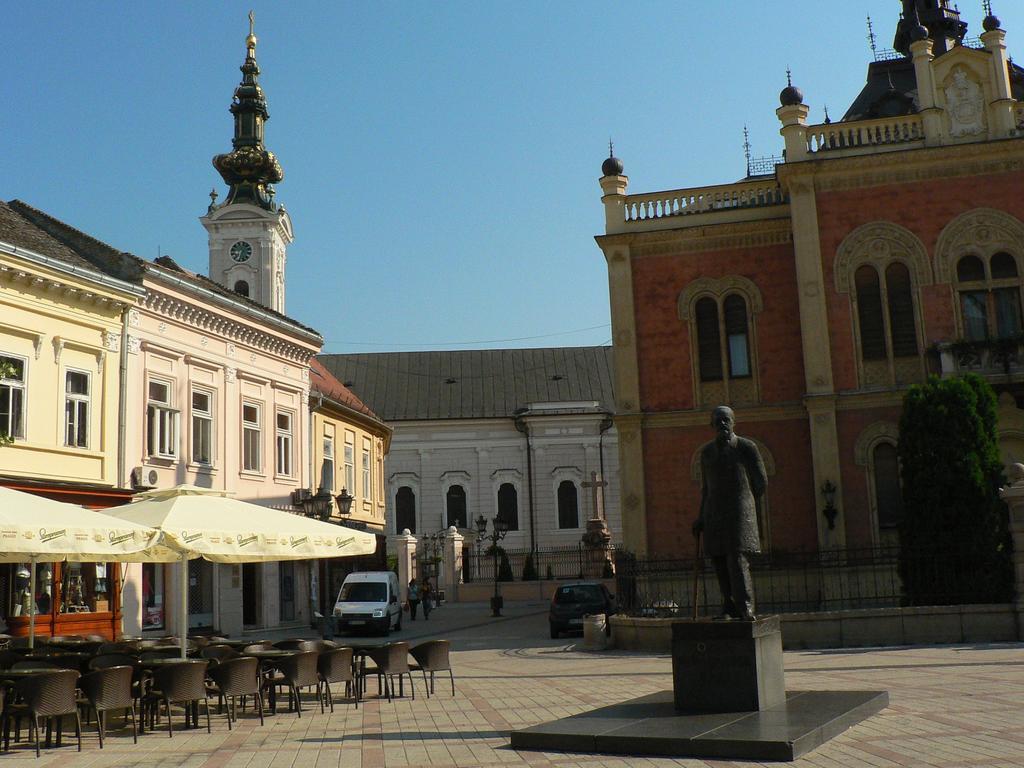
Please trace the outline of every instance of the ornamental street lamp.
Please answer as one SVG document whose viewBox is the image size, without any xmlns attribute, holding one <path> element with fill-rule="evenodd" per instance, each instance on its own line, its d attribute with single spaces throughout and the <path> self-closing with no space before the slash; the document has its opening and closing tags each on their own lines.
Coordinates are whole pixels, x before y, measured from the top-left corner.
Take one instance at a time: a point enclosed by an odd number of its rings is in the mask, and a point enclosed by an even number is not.
<svg viewBox="0 0 1024 768">
<path fill-rule="evenodd" d="M 503 599 L 500 593 L 498 575 L 498 543 L 507 535 L 509 528 L 507 521 L 499 515 L 494 517 L 492 521 L 492 532 L 487 535 L 487 521 L 482 515 L 474 521 L 479 536 L 478 541 L 485 539 L 490 541 L 493 555 L 493 562 L 494 594 L 490 601 L 493 617 L 500 617 L 503 604 Z"/>
<path fill-rule="evenodd" d="M 331 510 L 332 495 L 325 488 L 321 486 L 315 495 L 309 496 L 301 500 L 304 516 L 324 521 L 329 521 Z"/>
<path fill-rule="evenodd" d="M 335 497 L 340 515 L 345 516 L 350 514 L 353 501 L 353 496 L 347 492 L 347 488 L 343 488 L 341 493 Z"/>
</svg>

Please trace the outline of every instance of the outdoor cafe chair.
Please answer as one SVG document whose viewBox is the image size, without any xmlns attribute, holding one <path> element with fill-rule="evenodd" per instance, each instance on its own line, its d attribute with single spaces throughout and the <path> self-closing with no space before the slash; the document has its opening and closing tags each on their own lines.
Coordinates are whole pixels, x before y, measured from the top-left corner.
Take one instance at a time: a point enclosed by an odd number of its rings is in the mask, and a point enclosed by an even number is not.
<svg viewBox="0 0 1024 768">
<path fill-rule="evenodd" d="M 43 720 L 71 715 L 75 717 L 79 753 L 81 749 L 81 721 L 78 711 L 76 683 L 81 674 L 76 670 L 42 670 L 37 674 L 18 679 L 13 687 L 14 701 L 7 701 L 4 707 L 2 723 L 5 750 L 9 748 L 9 726 L 11 717 L 18 718 L 25 714 L 29 715 L 29 736 L 34 738 L 36 756 L 40 757 L 40 729 Z"/>
<path fill-rule="evenodd" d="M 287 686 L 289 690 L 289 700 L 295 702 L 295 706 L 298 716 L 301 717 L 301 700 L 300 689 L 312 687 L 319 691 L 319 681 L 317 669 L 318 652 L 312 651 L 299 651 L 294 654 L 275 660 L 274 665 L 279 673 L 268 678 L 265 684 L 269 686 L 281 687 Z M 322 714 L 324 710 L 322 698 L 320 704 Z"/>
<path fill-rule="evenodd" d="M 420 669 L 423 673 L 424 681 L 428 697 L 434 692 L 434 676 L 437 671 L 449 671 L 453 697 L 455 693 L 454 678 L 449 658 L 450 644 L 449 640 L 432 640 L 418 644 L 409 650 L 416 663 L 410 669 Z M 427 672 L 430 673 L 428 688 L 427 684 Z"/>
<path fill-rule="evenodd" d="M 250 695 L 254 697 L 261 726 L 264 722 L 262 688 L 259 672 L 259 660 L 254 657 L 237 656 L 236 658 L 227 658 L 209 670 L 208 676 L 213 682 L 210 692 L 229 700 L 227 715 L 229 730 L 232 730 L 232 720 L 237 720 L 235 705 L 235 698 L 241 695 L 244 709 L 246 696 Z"/>
<path fill-rule="evenodd" d="M 79 686 L 88 704 L 97 713 L 97 726 L 100 747 L 102 750 L 105 732 L 105 713 L 110 710 L 122 709 L 131 712 L 133 742 L 137 743 L 138 737 L 133 678 L 135 671 L 131 665 L 105 667 L 97 669 L 83 676 L 79 682 Z"/>
<path fill-rule="evenodd" d="M 321 651 L 317 660 L 318 686 L 318 696 L 322 703 L 325 695 L 330 706 L 330 712 L 334 712 L 333 699 L 330 683 L 339 683 L 344 682 L 346 686 L 346 695 L 351 695 L 356 709 L 359 702 L 359 689 L 356 683 L 356 677 L 353 664 L 354 650 L 348 646 Z"/>
<path fill-rule="evenodd" d="M 181 703 L 185 706 L 186 723 L 189 718 L 191 705 L 201 700 L 205 703 L 206 710 L 207 730 L 211 733 L 208 695 L 205 683 L 206 661 L 183 661 L 179 663 L 160 667 L 153 671 L 152 688 L 144 694 L 143 702 L 150 708 L 150 727 L 153 728 L 153 722 L 159 703 L 163 703 L 167 717 L 169 737 L 173 737 L 173 728 L 170 707 L 171 703 Z"/>
<path fill-rule="evenodd" d="M 383 690 L 389 702 L 393 700 L 394 676 L 398 676 L 400 681 L 405 674 L 409 676 L 411 695 L 414 701 L 415 692 L 412 674 L 408 664 L 409 644 L 405 642 L 395 642 L 378 647 L 366 649 L 365 653 L 374 662 L 375 666 L 360 672 L 365 686 L 365 677 L 375 673 L 378 679 L 378 694 L 381 688 L 381 679 L 384 679 Z"/>
<path fill-rule="evenodd" d="M 200 650 L 200 658 L 207 659 L 213 664 L 221 663 L 228 660 L 238 658 L 240 655 L 237 650 L 226 645 L 212 644 L 205 647 Z"/>
</svg>

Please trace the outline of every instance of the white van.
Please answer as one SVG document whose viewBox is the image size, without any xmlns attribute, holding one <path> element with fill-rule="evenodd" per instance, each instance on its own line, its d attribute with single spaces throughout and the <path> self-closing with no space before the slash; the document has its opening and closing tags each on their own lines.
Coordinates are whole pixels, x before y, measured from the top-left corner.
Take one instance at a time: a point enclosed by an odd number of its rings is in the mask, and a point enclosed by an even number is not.
<svg viewBox="0 0 1024 768">
<path fill-rule="evenodd" d="M 400 631 L 402 624 L 402 607 L 399 601 L 399 587 L 397 574 L 391 571 L 355 572 L 346 576 L 336 601 L 333 613 L 337 630 L 369 630 L 388 635 L 392 628 Z"/>
</svg>

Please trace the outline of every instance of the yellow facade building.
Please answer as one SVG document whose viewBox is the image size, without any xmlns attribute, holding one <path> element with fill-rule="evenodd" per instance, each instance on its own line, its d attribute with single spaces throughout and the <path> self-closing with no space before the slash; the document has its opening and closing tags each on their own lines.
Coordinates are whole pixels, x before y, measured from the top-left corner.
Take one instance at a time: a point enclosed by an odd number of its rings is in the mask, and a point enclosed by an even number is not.
<svg viewBox="0 0 1024 768">
<path fill-rule="evenodd" d="M 127 502 L 132 492 L 118 488 L 121 435 L 124 426 L 121 378 L 123 374 L 122 339 L 128 311 L 143 296 L 142 288 L 104 274 L 4 203 L 0 202 L 0 363 L 0 432 L 11 440 L 0 448 L 0 485 L 98 509 Z M 121 621 L 115 604 L 116 568 L 102 564 L 39 564 L 37 595 L 28 595 L 28 565 L 0 566 L 0 616 L 13 634 L 27 634 L 28 600 L 36 600 L 38 634 L 110 633 Z"/>
</svg>

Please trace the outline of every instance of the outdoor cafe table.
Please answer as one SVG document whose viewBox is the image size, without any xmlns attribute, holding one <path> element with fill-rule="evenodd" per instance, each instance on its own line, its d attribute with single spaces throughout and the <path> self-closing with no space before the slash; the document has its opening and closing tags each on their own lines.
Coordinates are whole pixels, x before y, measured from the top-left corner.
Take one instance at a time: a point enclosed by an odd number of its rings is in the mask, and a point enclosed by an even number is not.
<svg viewBox="0 0 1024 768">
<path fill-rule="evenodd" d="M 353 663 L 357 686 L 360 686 L 360 696 L 365 693 L 365 678 L 366 660 L 372 650 L 384 647 L 392 642 L 399 642 L 382 639 L 361 639 L 350 637 L 335 638 L 338 647 L 348 647 L 353 649 Z M 404 696 L 404 676 L 399 675 L 399 697 Z"/>
<path fill-rule="evenodd" d="M 214 639 L 216 640 L 211 640 L 210 645 L 224 645 L 233 648 L 243 648 L 247 646 L 267 642 L 259 639 Z"/>
<path fill-rule="evenodd" d="M 15 683 L 19 680 L 41 674 L 58 670 L 34 668 L 35 669 L 4 669 L 0 670 L 0 682 Z M 52 725 L 49 719 L 47 719 L 45 742 L 45 747 L 49 748 L 52 744 Z M 60 747 L 62 734 L 63 718 L 61 717 L 58 722 L 57 742 Z"/>
<path fill-rule="evenodd" d="M 283 658 L 290 657 L 295 655 L 300 652 L 296 650 L 274 649 L 263 649 L 244 652 L 243 655 L 259 659 L 261 676 L 267 672 L 275 666 L 275 662 Z M 270 714 L 276 714 L 276 688 L 272 683 L 269 687 L 269 702 Z"/>
</svg>

